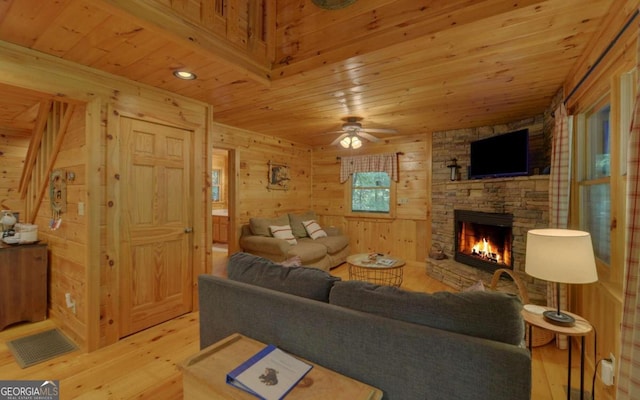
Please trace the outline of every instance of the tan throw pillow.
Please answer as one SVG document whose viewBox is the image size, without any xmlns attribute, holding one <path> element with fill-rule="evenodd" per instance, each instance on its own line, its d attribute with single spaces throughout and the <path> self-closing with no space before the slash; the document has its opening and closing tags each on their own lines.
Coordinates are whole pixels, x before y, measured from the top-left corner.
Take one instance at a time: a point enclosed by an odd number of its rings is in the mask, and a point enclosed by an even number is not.
<svg viewBox="0 0 640 400">
<path fill-rule="evenodd" d="M 289 221 L 288 215 L 284 214 L 278 217 L 270 218 L 256 217 L 250 218 L 249 223 L 251 231 L 253 235 L 261 236 L 265 236 L 267 237 L 272 236 L 269 229 L 270 225 L 287 225 Z"/>
<path fill-rule="evenodd" d="M 311 220 L 307 221 L 303 221 L 302 223 L 305 228 L 306 231 L 310 237 L 314 240 L 323 237 L 327 237 L 327 234 L 320 226 L 315 220 Z"/>
<path fill-rule="evenodd" d="M 290 244 L 293 245 L 297 244 L 297 240 L 295 238 L 292 233 L 291 227 L 289 225 L 277 226 L 273 225 L 269 227 L 269 228 L 273 237 L 285 240 Z"/>
</svg>

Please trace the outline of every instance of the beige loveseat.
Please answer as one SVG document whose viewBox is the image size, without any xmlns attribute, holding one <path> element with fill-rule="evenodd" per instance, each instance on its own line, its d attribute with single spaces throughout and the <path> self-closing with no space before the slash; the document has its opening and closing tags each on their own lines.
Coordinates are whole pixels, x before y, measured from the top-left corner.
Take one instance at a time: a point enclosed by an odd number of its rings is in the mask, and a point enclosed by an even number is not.
<svg viewBox="0 0 640 400">
<path fill-rule="evenodd" d="M 318 220 L 315 212 L 310 211 L 300 214 L 286 214 L 273 218 L 251 218 L 249 224 L 243 225 L 239 244 L 243 251 L 249 253 L 269 259 L 275 262 L 282 262 L 299 257 L 299 261 L 303 266 L 313 267 L 327 271 L 345 262 L 349 252 L 349 239 L 337 227 L 320 227 L 326 232 L 327 236 L 313 239 L 308 234 L 303 224 L 304 221 Z M 274 237 L 270 227 L 287 225 L 291 227 L 292 234 L 295 239 L 295 244 L 290 244 L 285 240 Z"/>
</svg>

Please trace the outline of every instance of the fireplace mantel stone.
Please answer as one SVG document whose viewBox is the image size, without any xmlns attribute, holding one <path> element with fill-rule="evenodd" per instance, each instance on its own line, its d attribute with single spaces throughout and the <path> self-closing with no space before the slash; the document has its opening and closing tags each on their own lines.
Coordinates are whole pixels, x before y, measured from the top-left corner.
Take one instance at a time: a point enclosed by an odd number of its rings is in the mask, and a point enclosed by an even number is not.
<svg viewBox="0 0 640 400">
<path fill-rule="evenodd" d="M 546 281 L 535 280 L 524 273 L 524 261 L 526 232 L 531 229 L 548 227 L 548 197 L 549 175 L 539 175 L 548 165 L 551 158 L 550 134 L 554 121 L 549 117 L 554 105 L 544 114 L 501 125 L 459 129 L 450 131 L 433 132 L 432 140 L 432 243 L 444 249 L 447 259 L 439 261 L 428 258 L 427 262 L 429 274 L 460 289 L 482 280 L 487 286 L 492 279 L 489 273 L 481 270 L 471 271 L 466 268 L 476 269 L 454 261 L 452 251 L 454 243 L 454 209 L 463 209 L 496 213 L 513 213 L 513 270 L 525 284 L 531 301 L 541 304 L 546 304 Z M 471 180 L 467 179 L 467 171 L 470 160 L 470 145 L 472 141 L 523 128 L 529 129 L 529 176 L 506 178 L 498 178 Z M 447 166 L 454 157 L 459 165 L 459 181 L 450 181 L 450 170 Z M 554 104 L 562 100 L 559 93 Z"/>
<path fill-rule="evenodd" d="M 460 290 L 482 280 L 487 287 L 492 279 L 490 273 L 457 262 L 453 259 L 454 227 L 454 210 L 459 209 L 498 213 L 513 213 L 513 269 L 525 284 L 531 301 L 540 304 L 546 303 L 546 283 L 527 276 L 524 272 L 524 264 L 526 240 L 526 232 L 531 229 L 544 228 L 548 227 L 548 197 L 549 175 L 535 175 L 524 177 L 472 180 L 434 183 L 432 187 L 432 244 L 443 249 L 447 259 L 441 260 L 427 259 L 427 274 Z"/>
</svg>

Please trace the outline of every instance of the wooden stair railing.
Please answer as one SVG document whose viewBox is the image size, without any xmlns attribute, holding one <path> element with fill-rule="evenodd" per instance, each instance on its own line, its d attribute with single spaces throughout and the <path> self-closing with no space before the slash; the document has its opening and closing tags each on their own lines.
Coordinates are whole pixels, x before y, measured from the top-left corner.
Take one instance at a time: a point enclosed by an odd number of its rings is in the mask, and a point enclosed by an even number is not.
<svg viewBox="0 0 640 400">
<path fill-rule="evenodd" d="M 26 158 L 20 181 L 19 190 L 21 197 L 25 202 L 25 222 L 34 223 L 45 193 L 49 185 L 49 177 L 54 165 L 72 116 L 75 105 L 53 100 L 46 100 L 41 103 Z"/>
</svg>

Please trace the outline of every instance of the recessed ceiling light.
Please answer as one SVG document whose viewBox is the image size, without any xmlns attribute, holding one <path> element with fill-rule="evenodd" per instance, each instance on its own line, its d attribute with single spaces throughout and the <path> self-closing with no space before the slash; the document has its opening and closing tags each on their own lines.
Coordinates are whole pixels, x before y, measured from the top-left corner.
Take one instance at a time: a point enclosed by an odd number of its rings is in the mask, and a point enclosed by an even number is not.
<svg viewBox="0 0 640 400">
<path fill-rule="evenodd" d="M 197 77 L 193 72 L 177 70 L 173 72 L 174 76 L 180 79 L 187 80 L 193 80 L 197 78 Z"/>
</svg>

